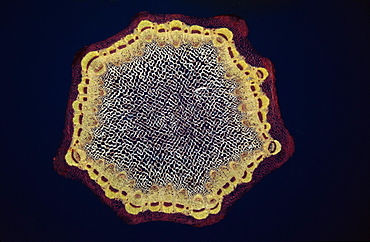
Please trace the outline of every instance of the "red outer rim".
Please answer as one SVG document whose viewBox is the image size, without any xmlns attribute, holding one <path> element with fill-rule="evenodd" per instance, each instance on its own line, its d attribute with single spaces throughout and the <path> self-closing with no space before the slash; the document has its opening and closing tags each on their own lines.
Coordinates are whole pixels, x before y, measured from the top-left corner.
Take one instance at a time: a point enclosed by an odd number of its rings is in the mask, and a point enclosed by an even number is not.
<svg viewBox="0 0 370 242">
<path fill-rule="evenodd" d="M 244 20 L 239 17 L 232 15 L 227 15 L 217 16 L 210 18 L 201 18 L 193 17 L 177 14 L 154 14 L 147 12 L 141 12 L 134 17 L 128 27 L 122 31 L 108 39 L 82 48 L 76 55 L 72 67 L 72 83 L 69 96 L 65 122 L 64 137 L 60 146 L 54 159 L 54 169 L 61 175 L 67 178 L 77 179 L 81 181 L 100 198 L 100 200 L 112 208 L 122 220 L 129 224 L 136 224 L 151 221 L 168 221 L 192 225 L 198 227 L 214 224 L 224 218 L 229 208 L 244 194 L 260 181 L 264 176 L 282 166 L 292 155 L 294 151 L 294 143 L 281 118 L 275 86 L 275 78 L 273 65 L 269 59 L 260 56 L 253 48 L 247 39 L 248 29 Z M 176 19 L 181 21 L 189 25 L 198 25 L 209 28 L 216 28 L 225 27 L 233 31 L 235 44 L 240 54 L 244 56 L 247 62 L 252 65 L 266 68 L 270 74 L 262 85 L 262 89 L 270 100 L 269 111 L 267 117 L 268 121 L 271 125 L 270 133 L 273 138 L 279 140 L 282 146 L 282 150 L 278 154 L 265 159 L 260 164 L 255 171 L 251 182 L 244 184 L 238 185 L 232 193 L 224 197 L 221 210 L 218 214 L 213 215 L 209 215 L 206 219 L 200 220 L 179 213 L 171 214 L 167 214 L 160 212 L 153 212 L 147 211 L 134 215 L 127 213 L 123 204 L 119 201 L 107 198 L 101 188 L 95 181 L 91 180 L 87 172 L 74 167 L 69 166 L 65 161 L 64 157 L 70 144 L 73 133 L 73 126 L 72 121 L 73 115 L 72 102 L 77 98 L 77 86 L 80 82 L 81 78 L 81 60 L 88 52 L 108 47 L 121 38 L 133 32 L 140 21 L 145 19 L 159 23 L 167 22 Z"/>
</svg>

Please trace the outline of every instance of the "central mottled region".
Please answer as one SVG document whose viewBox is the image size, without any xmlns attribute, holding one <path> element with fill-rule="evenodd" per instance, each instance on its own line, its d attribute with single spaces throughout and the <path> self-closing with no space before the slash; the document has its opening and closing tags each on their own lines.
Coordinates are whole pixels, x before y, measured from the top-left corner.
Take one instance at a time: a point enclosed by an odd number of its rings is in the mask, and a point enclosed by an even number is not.
<svg viewBox="0 0 370 242">
<path fill-rule="evenodd" d="M 185 188 L 190 195 L 208 193 L 205 184 L 210 181 L 209 171 L 215 170 L 233 160 L 238 160 L 241 153 L 261 149 L 261 142 L 253 129 L 245 126 L 240 122 L 242 117 L 237 108 L 239 101 L 232 93 L 237 86 L 236 81 L 224 79 L 225 70 L 222 64 L 217 61 L 218 50 L 210 43 L 204 43 L 197 49 L 186 43 L 177 48 L 171 45 L 159 47 L 155 41 L 146 45 L 142 56 L 134 58 L 131 62 L 116 66 L 112 64 L 107 66 L 107 71 L 102 77 L 107 94 L 102 99 L 102 103 L 97 114 L 99 125 L 93 131 L 93 139 L 85 148 L 89 156 L 95 160 L 101 159 L 116 165 L 116 169 L 127 173 L 129 179 L 135 180 L 135 187 L 147 193 L 152 185 L 163 186 L 170 184 L 176 189 Z"/>
</svg>

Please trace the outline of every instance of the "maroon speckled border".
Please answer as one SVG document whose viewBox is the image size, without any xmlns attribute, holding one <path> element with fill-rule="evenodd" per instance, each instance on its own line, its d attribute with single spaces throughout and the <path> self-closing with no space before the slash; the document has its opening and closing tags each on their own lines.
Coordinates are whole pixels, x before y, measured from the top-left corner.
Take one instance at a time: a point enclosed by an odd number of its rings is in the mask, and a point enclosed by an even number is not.
<svg viewBox="0 0 370 242">
<path fill-rule="evenodd" d="M 239 17 L 232 15 L 227 15 L 217 16 L 210 18 L 203 18 L 191 17 L 178 14 L 154 14 L 147 12 L 141 12 L 134 17 L 127 28 L 112 37 L 100 42 L 84 47 L 76 55 L 72 67 L 72 83 L 69 96 L 65 122 L 64 137 L 60 146 L 54 159 L 54 169 L 61 175 L 65 177 L 80 180 L 101 199 L 100 200 L 112 208 L 120 218 L 129 224 L 136 224 L 151 221 L 169 221 L 192 225 L 198 227 L 210 225 L 223 219 L 231 205 L 261 180 L 264 176 L 280 167 L 294 153 L 294 146 L 293 139 L 285 127 L 281 117 L 276 93 L 274 69 L 272 63 L 266 58 L 260 56 L 253 48 L 247 39 L 248 29 L 244 20 Z M 282 144 L 282 150 L 276 155 L 270 157 L 261 162 L 257 169 L 254 171 L 252 181 L 248 183 L 239 185 L 232 193 L 224 197 L 221 211 L 217 214 L 213 215 L 209 215 L 206 219 L 198 220 L 192 217 L 177 213 L 175 214 L 167 214 L 159 212 L 153 212 L 147 211 L 134 215 L 127 213 L 123 204 L 119 201 L 107 198 L 101 188 L 95 181 L 91 180 L 87 172 L 74 167 L 69 166 L 65 161 L 64 157 L 70 144 L 73 133 L 73 126 L 72 122 L 73 114 L 72 103 L 77 97 L 78 92 L 77 87 L 81 80 L 81 60 L 88 52 L 106 48 L 123 37 L 133 32 L 140 21 L 145 19 L 159 23 L 167 22 L 176 19 L 181 21 L 189 25 L 198 25 L 209 28 L 216 28 L 225 27 L 233 31 L 235 44 L 239 53 L 245 57 L 247 62 L 254 66 L 263 67 L 268 70 L 269 75 L 262 85 L 262 89 L 270 100 L 269 110 L 267 118 L 272 127 L 270 131 L 271 136 Z"/>
</svg>

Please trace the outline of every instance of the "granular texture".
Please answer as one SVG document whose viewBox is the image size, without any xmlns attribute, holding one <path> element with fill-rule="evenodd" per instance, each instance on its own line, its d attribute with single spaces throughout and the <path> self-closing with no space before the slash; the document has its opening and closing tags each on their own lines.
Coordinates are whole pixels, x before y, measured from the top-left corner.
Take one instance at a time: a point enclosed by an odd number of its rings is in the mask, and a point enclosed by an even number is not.
<svg viewBox="0 0 370 242">
<path fill-rule="evenodd" d="M 96 160 L 102 159 L 109 163 L 113 163 L 118 171 L 124 171 L 128 174 L 128 178 L 135 181 L 135 187 L 147 193 L 152 185 L 163 186 L 171 184 L 177 189 L 185 188 L 190 195 L 209 193 L 204 185 L 210 181 L 210 171 L 215 170 L 231 161 L 240 161 L 240 154 L 261 148 L 261 142 L 252 128 L 241 125 L 242 113 L 236 109 L 240 102 L 233 94 L 238 83 L 224 78 L 225 72 L 223 65 L 217 62 L 217 49 L 209 42 L 195 48 L 188 44 L 184 44 L 177 48 L 172 45 L 161 47 L 155 42 L 151 42 L 145 47 L 143 55 L 136 58 L 131 62 L 118 66 L 111 64 L 107 66 L 107 71 L 102 77 L 106 94 L 103 98 L 97 114 L 99 125 L 93 132 L 93 140 L 85 147 L 89 156 Z"/>
</svg>

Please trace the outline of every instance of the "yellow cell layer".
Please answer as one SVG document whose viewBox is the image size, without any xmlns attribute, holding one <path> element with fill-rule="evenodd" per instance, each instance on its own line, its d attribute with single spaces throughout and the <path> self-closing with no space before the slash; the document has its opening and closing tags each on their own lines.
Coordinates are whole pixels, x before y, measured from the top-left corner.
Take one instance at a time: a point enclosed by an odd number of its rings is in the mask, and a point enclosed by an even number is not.
<svg viewBox="0 0 370 242">
<path fill-rule="evenodd" d="M 238 52 L 234 44 L 232 32 L 226 28 L 210 29 L 195 25 L 189 26 L 178 20 L 174 20 L 163 24 L 154 23 L 144 19 L 138 25 L 134 32 L 121 39 L 107 48 L 87 53 L 81 62 L 82 72 L 82 79 L 78 87 L 78 96 L 73 105 L 74 115 L 73 120 L 74 130 L 71 145 L 65 157 L 68 164 L 88 171 L 89 176 L 101 186 L 108 198 L 120 200 L 125 206 L 128 213 L 135 214 L 148 210 L 153 212 L 180 213 L 199 219 L 204 219 L 210 214 L 217 214 L 221 209 L 223 197 L 233 191 L 238 184 L 251 182 L 253 172 L 261 161 L 267 157 L 278 153 L 281 149 L 280 143 L 269 135 L 270 126 L 266 118 L 268 110 L 269 100 L 259 87 L 269 74 L 265 68 L 250 66 Z M 131 61 L 133 57 L 142 55 L 142 51 L 146 43 L 155 41 L 161 46 L 168 44 L 178 47 L 186 42 L 198 48 L 202 43 L 211 41 L 218 50 L 218 61 L 224 65 L 226 71 L 225 78 L 234 80 L 239 84 L 233 94 L 241 101 L 238 110 L 245 114 L 242 123 L 257 130 L 259 137 L 263 142 L 263 148 L 251 154 L 241 154 L 240 162 L 230 162 L 228 166 L 224 166 L 210 172 L 211 182 L 206 184 L 209 194 L 205 195 L 198 194 L 190 197 L 185 190 L 174 190 L 170 184 L 165 187 L 153 186 L 147 195 L 134 188 L 134 181 L 127 179 L 125 172 L 117 172 L 112 164 L 106 165 L 104 161 L 96 162 L 89 158 L 83 148 L 91 139 L 92 129 L 99 125 L 95 115 L 97 111 L 97 106 L 101 104 L 101 99 L 105 94 L 100 76 L 106 72 L 106 65 L 110 63 L 117 65 Z"/>
</svg>

